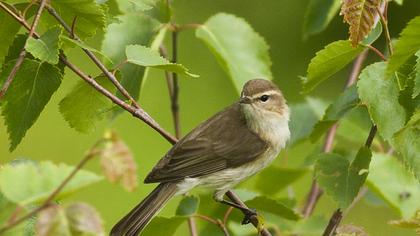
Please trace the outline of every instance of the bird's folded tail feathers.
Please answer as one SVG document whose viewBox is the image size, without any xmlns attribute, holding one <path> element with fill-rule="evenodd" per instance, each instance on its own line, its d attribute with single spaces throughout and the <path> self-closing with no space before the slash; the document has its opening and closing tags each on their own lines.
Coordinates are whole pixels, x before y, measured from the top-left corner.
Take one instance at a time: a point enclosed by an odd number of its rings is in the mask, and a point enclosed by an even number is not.
<svg viewBox="0 0 420 236">
<path fill-rule="evenodd" d="M 159 211 L 178 190 L 176 183 L 161 183 L 141 202 L 133 209 L 113 227 L 111 231 L 110 236 L 137 236 L 153 218 Z"/>
</svg>

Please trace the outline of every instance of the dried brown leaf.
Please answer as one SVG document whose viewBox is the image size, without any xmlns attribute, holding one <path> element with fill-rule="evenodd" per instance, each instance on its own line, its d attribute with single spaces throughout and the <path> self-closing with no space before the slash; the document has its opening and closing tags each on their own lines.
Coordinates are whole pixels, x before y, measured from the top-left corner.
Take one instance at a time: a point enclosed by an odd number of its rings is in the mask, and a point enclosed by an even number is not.
<svg viewBox="0 0 420 236">
<path fill-rule="evenodd" d="M 36 225 L 36 236 L 72 236 L 68 226 L 68 222 L 65 216 L 64 210 L 58 205 L 54 205 L 47 208 L 39 213 Z"/>
<path fill-rule="evenodd" d="M 104 231 L 102 221 L 100 216 L 94 208 L 87 204 L 83 203 L 74 203 L 66 208 L 66 216 L 68 220 L 71 232 L 73 236 L 83 235 L 87 235 L 104 236 Z"/>
<path fill-rule="evenodd" d="M 368 235 L 364 230 L 363 228 L 350 224 L 345 224 L 347 225 L 342 225 L 337 228 L 337 236 L 368 236 Z"/>
<path fill-rule="evenodd" d="M 119 182 L 127 191 L 132 191 L 136 188 L 138 183 L 137 178 L 137 168 L 136 163 L 132 154 L 128 147 L 114 132 L 109 132 L 105 135 L 106 141 L 103 148 L 99 151 L 99 155 L 101 158 L 101 164 L 103 171 L 105 175 L 111 182 L 115 183 Z"/>
<path fill-rule="evenodd" d="M 377 9 L 379 7 L 381 0 L 343 0 L 343 3 L 340 14 L 344 16 L 344 22 L 348 23 L 351 26 L 349 27 L 350 39 L 354 48 L 366 37 L 373 27 L 375 22 L 379 15 Z"/>
</svg>

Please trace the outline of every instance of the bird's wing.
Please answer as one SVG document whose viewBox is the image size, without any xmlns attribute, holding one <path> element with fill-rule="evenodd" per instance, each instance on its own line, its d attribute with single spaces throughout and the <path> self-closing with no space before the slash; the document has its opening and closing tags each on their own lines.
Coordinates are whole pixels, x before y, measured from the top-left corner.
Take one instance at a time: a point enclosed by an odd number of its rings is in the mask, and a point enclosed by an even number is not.
<svg viewBox="0 0 420 236">
<path fill-rule="evenodd" d="M 258 135 L 249 130 L 246 126 L 245 118 L 240 110 L 240 104 L 234 104 L 211 118 L 200 125 L 188 134 L 175 145 L 158 163 L 145 179 L 145 183 L 174 181 L 183 179 L 186 177 L 197 177 L 213 173 L 224 169 L 236 167 L 254 160 L 266 150 L 268 146 Z"/>
</svg>

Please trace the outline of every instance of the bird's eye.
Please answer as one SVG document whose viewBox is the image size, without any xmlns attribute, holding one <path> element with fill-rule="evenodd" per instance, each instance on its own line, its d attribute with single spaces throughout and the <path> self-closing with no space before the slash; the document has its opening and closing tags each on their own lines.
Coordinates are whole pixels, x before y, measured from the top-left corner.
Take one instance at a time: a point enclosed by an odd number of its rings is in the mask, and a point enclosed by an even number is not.
<svg viewBox="0 0 420 236">
<path fill-rule="evenodd" d="M 262 102 L 266 102 L 269 98 L 269 96 L 267 95 L 262 95 L 260 98 L 260 99 Z"/>
</svg>

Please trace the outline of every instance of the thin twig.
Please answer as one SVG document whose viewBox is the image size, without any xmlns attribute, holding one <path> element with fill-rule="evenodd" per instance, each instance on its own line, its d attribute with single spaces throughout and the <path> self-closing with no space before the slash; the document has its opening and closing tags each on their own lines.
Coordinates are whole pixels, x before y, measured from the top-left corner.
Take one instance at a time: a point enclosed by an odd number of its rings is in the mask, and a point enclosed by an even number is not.
<svg viewBox="0 0 420 236">
<path fill-rule="evenodd" d="M 127 98 L 132 104 L 135 108 L 140 108 L 139 104 L 136 101 L 121 84 L 116 78 L 113 73 L 111 73 L 95 55 L 90 50 L 83 48 L 82 49 L 88 56 L 97 66 L 103 73 L 106 77 L 108 77 L 115 86 L 123 96 Z M 49 13 L 59 22 L 70 35 L 72 37 L 77 41 L 81 42 L 80 38 L 75 34 L 74 29 L 74 22 L 76 21 L 73 21 L 73 28 L 71 28 L 58 14 L 51 6 L 47 6 L 46 8 Z"/>
<path fill-rule="evenodd" d="M 196 217 L 206 221 L 213 224 L 218 225 L 218 224 L 217 220 L 211 218 L 205 215 L 202 215 L 197 213 L 192 216 L 195 217 Z"/>
<path fill-rule="evenodd" d="M 365 45 L 382 59 L 380 60 L 386 61 L 387 59 L 380 51 L 371 45 Z"/>
<path fill-rule="evenodd" d="M 40 206 L 30 211 L 30 212 L 16 220 L 12 221 L 8 224 L 2 228 L 0 230 L 0 234 L 1 234 L 9 230 L 17 225 L 34 216 L 38 213 L 51 205 L 53 201 L 64 188 L 71 180 L 82 167 L 91 159 L 95 156 L 94 148 L 92 148 L 90 152 L 82 159 L 72 171 L 61 183 L 47 198 Z M 94 146 L 95 147 L 101 143 L 97 142 Z"/>
<path fill-rule="evenodd" d="M 223 222 L 226 226 L 228 219 L 228 218 L 233 210 L 234 209 L 233 207 L 229 207 L 225 213 L 223 218 Z"/>
<path fill-rule="evenodd" d="M 313 179 L 310 191 L 309 193 L 302 211 L 303 217 L 308 218 L 312 214 L 315 207 L 320 197 L 322 196 L 323 192 L 319 185 L 317 183 L 315 179 Z M 368 52 L 367 50 L 364 50 L 355 60 L 353 64 L 352 70 L 346 83 L 345 89 L 349 87 L 355 83 L 361 70 L 363 64 L 366 59 Z M 334 140 L 338 126 L 338 121 L 328 130 L 328 132 L 326 136 L 324 146 L 322 151 L 326 153 L 331 152 L 333 145 Z"/>
<path fill-rule="evenodd" d="M 388 26 L 387 13 L 387 1 L 385 1 L 385 4 L 384 11 L 383 13 L 379 7 L 376 7 L 377 12 L 381 20 L 384 30 L 387 43 L 388 49 L 391 56 L 393 53 L 392 43 L 390 35 Z"/>
<path fill-rule="evenodd" d="M 25 49 L 25 47 L 29 38 L 33 37 L 36 27 L 37 26 L 43 10 L 46 5 L 46 0 L 42 0 L 40 4 L 39 8 L 36 14 L 29 32 L 25 45 L 21 50 L 17 59 L 14 66 L 11 71 L 3 85 L 0 91 L 0 100 L 1 100 L 3 96 L 4 96 L 12 82 L 16 75 L 16 74 L 23 62 L 27 52 Z"/>
<path fill-rule="evenodd" d="M 220 227 L 225 236 L 230 236 L 230 235 L 225 224 L 219 219 L 216 221 L 218 222 L 218 226 Z"/>
<path fill-rule="evenodd" d="M 228 191 L 226 194 L 227 197 L 233 202 L 243 207 L 248 208 L 240 198 L 235 194 L 232 191 Z M 257 218 L 255 216 L 251 216 L 250 218 L 251 222 L 254 226 L 254 227 L 258 228 L 259 223 Z M 260 233 L 263 236 L 271 236 L 271 234 L 267 229 L 263 228 Z"/>
</svg>

